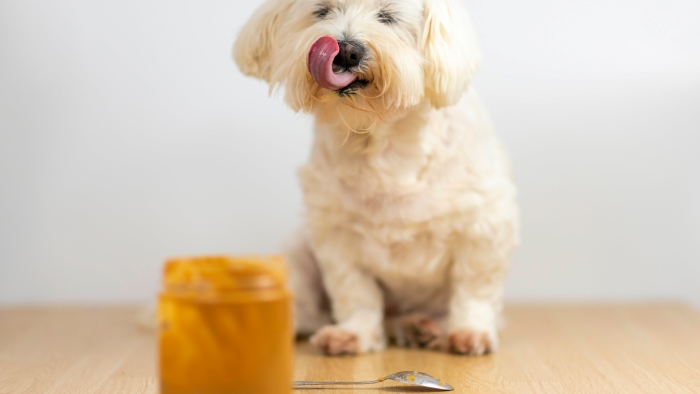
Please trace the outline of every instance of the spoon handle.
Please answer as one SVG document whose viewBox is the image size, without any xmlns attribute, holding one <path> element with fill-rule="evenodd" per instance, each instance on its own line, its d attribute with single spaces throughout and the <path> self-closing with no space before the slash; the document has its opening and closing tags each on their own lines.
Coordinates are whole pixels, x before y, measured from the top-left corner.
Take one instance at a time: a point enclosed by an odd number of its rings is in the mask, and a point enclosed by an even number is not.
<svg viewBox="0 0 700 394">
<path fill-rule="evenodd" d="M 371 381 L 349 382 L 334 382 L 328 381 L 324 382 L 322 381 L 297 381 L 293 382 L 293 386 L 309 386 L 332 385 L 364 385 L 375 384 L 380 382 L 380 380 L 373 380 Z"/>
</svg>

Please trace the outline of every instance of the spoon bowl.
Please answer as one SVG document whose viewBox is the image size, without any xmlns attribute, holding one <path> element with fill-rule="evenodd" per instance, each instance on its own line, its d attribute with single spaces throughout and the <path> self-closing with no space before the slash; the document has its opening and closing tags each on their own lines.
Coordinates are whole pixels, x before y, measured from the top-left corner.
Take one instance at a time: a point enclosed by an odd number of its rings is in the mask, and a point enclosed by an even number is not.
<svg viewBox="0 0 700 394">
<path fill-rule="evenodd" d="M 380 381 L 387 380 L 393 380 L 401 383 L 444 391 L 451 391 L 455 389 L 443 381 L 425 373 L 414 371 L 402 371 L 389 375 L 384 378 L 380 379 Z"/>
</svg>

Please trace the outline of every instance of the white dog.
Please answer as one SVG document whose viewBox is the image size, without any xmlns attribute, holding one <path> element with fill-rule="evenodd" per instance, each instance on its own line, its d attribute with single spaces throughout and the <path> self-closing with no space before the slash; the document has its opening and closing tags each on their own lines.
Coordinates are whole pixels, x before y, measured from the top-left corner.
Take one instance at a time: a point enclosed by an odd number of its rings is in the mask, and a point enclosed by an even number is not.
<svg viewBox="0 0 700 394">
<path fill-rule="evenodd" d="M 518 212 L 507 154 L 494 134 L 487 115 L 470 84 L 481 57 L 468 16 L 457 0 L 267 0 L 243 29 L 234 47 L 234 59 L 245 74 L 268 81 L 272 89 L 284 88 L 286 102 L 292 109 L 315 115 L 315 138 L 310 160 L 299 172 L 307 210 L 307 223 L 289 249 L 292 287 L 296 297 L 296 317 L 298 333 L 314 333 L 311 342 L 326 354 L 353 354 L 384 349 L 388 337 L 394 337 L 399 345 L 439 348 L 462 354 L 480 355 L 497 349 L 497 327 L 509 254 L 518 242 Z"/>
</svg>

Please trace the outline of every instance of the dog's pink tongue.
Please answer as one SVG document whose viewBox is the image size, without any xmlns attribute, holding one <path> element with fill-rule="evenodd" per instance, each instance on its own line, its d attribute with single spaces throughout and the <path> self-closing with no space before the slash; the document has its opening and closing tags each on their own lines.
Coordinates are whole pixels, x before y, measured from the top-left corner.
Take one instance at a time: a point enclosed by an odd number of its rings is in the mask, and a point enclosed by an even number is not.
<svg viewBox="0 0 700 394">
<path fill-rule="evenodd" d="M 357 77 L 351 72 L 334 73 L 332 68 L 334 59 L 339 52 L 339 46 L 337 42 L 333 37 L 325 36 L 318 39 L 311 47 L 308 58 L 308 68 L 310 73 L 320 86 L 326 89 L 333 90 L 339 90 L 351 84 Z"/>
</svg>

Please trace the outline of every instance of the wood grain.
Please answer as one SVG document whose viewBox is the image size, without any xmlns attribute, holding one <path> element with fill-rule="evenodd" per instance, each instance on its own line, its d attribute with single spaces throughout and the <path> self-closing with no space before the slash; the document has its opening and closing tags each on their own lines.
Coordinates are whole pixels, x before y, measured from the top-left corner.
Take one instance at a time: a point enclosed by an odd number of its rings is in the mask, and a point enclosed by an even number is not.
<svg viewBox="0 0 700 394">
<path fill-rule="evenodd" d="M 501 349 L 495 355 L 473 358 L 426 351 L 391 348 L 385 352 L 358 357 L 330 358 L 315 354 L 307 345 L 301 344 L 297 350 L 296 379 L 301 380 L 367 380 L 401 370 L 418 370 L 440 376 L 460 393 L 700 393 L 700 314 L 686 306 L 671 304 L 649 304 L 645 305 L 591 306 L 514 306 L 506 309 L 508 324 L 502 336 Z M 98 393 L 122 394 L 157 393 L 155 336 L 151 333 L 140 331 L 135 323 L 138 310 L 134 308 L 0 308 L 0 394 L 49 393 L 63 394 Z M 297 392 L 330 394 L 347 393 L 417 392 L 388 382 L 380 386 L 349 388 L 304 389 Z"/>
</svg>

